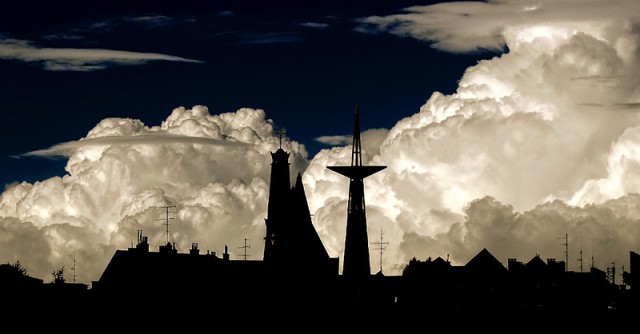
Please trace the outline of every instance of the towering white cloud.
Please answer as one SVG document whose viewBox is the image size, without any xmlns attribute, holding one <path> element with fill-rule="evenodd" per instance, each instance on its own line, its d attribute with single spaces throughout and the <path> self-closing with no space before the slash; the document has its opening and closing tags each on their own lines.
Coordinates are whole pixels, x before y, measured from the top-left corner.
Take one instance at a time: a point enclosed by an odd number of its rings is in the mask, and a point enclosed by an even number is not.
<svg viewBox="0 0 640 334">
<path fill-rule="evenodd" d="M 70 268 L 72 257 L 76 257 L 78 272 L 85 282 L 98 279 L 115 250 L 129 247 L 141 228 L 153 247 L 166 243 L 164 206 L 177 205 L 170 210 L 170 240 L 185 252 L 195 241 L 203 251 L 222 252 L 226 243 L 235 259 L 245 237 L 251 240 L 251 255 L 261 259 L 268 190 L 268 179 L 271 160 L 269 152 L 278 149 L 279 139 L 273 132 L 273 122 L 265 118 L 264 110 L 241 109 L 233 113 L 210 115 L 206 107 L 196 106 L 191 109 L 178 108 L 159 126 L 148 126 L 135 119 L 112 118 L 103 120 L 79 141 L 60 145 L 54 150 L 34 154 L 66 154 L 69 158 L 66 168 L 68 175 L 30 184 L 25 182 L 11 186 L 0 196 L 0 251 L 5 261 L 20 260 L 34 276 L 48 279 L 51 271 L 63 265 Z M 284 139 L 281 146 L 291 152 L 291 169 L 297 171 L 305 169 L 307 154 L 303 145 Z"/>
<path fill-rule="evenodd" d="M 611 206 L 612 200 L 636 206 L 640 183 L 636 180 L 639 163 L 640 131 L 639 43 L 640 3 L 636 1 L 502 1 L 445 3 L 408 9 L 402 15 L 362 18 L 359 31 L 388 32 L 431 42 L 434 47 L 450 52 L 464 52 L 482 49 L 505 50 L 504 54 L 482 61 L 466 70 L 455 93 L 448 96 L 435 91 L 417 114 L 400 121 L 391 129 L 377 152 L 369 153 L 369 162 L 390 167 L 366 181 L 370 241 L 382 224 L 390 242 L 386 258 L 400 270 L 410 257 L 444 256 L 449 252 L 454 261 L 464 263 L 485 246 L 503 261 L 512 256 L 527 260 L 535 254 L 561 258 L 564 251 L 559 238 L 569 233 L 572 260 L 576 258 L 579 244 L 586 251 L 593 249 L 601 267 L 612 261 L 622 265 L 630 250 L 637 249 L 639 239 L 635 230 L 640 218 L 636 212 L 619 205 Z M 346 181 L 320 167 L 327 164 L 343 163 L 349 158 L 348 149 L 334 148 L 320 153 L 312 160 L 304 180 L 310 184 L 311 204 L 319 225 L 332 226 L 338 206 L 345 208 Z M 337 253 L 342 253 L 342 243 L 331 243 Z M 340 194 L 332 184 L 337 184 L 345 190 Z M 569 269 L 576 269 L 578 265 L 570 260 Z"/>
<path fill-rule="evenodd" d="M 388 32 L 434 42 L 434 46 L 446 51 L 463 52 L 481 49 L 505 50 L 504 54 L 482 61 L 466 70 L 454 95 L 433 92 L 417 114 L 399 121 L 392 129 L 362 132 L 364 163 L 389 166 L 383 171 L 365 180 L 370 242 L 375 242 L 382 228 L 388 245 L 384 258 L 384 271 L 396 275 L 411 257 L 451 256 L 452 261 L 463 264 L 485 246 L 505 264 L 508 256 L 526 260 L 536 255 L 563 259 L 562 237 L 568 233 L 570 246 L 569 268 L 576 271 L 578 251 L 582 248 L 586 266 L 592 253 L 597 267 L 603 268 L 614 261 L 619 266 L 627 261 L 628 250 L 638 250 L 640 217 L 638 169 L 640 165 L 639 2 L 634 0 L 605 2 L 586 0 L 525 1 L 506 0 L 483 3 L 463 2 L 411 8 L 404 14 L 363 19 L 361 30 Z M 205 107 L 178 108 L 159 126 L 148 126 L 135 119 L 104 119 L 82 139 L 32 154 L 69 156 L 66 177 L 15 185 L 3 192 L 0 202 L 0 251 L 10 261 L 19 260 L 38 277 L 69 261 L 74 253 L 87 276 L 96 279 L 115 249 L 129 246 L 138 229 L 143 229 L 155 246 L 163 241 L 162 206 L 177 205 L 172 236 L 183 251 L 194 241 L 202 248 L 220 252 L 226 243 L 235 251 L 245 237 L 251 239 L 252 255 L 261 259 L 268 190 L 269 153 L 279 145 L 272 124 L 261 110 L 244 109 L 216 116 L 210 115 Z M 347 146 L 322 150 L 308 162 L 304 146 L 286 139 L 282 146 L 291 153 L 292 171 L 305 170 L 303 178 L 314 222 L 331 256 L 343 256 L 348 180 L 325 167 L 350 163 L 351 148 Z M 347 138 L 339 136 L 321 138 L 324 143 L 344 144 Z M 378 254 L 371 251 L 372 269 L 378 268 Z"/>
</svg>

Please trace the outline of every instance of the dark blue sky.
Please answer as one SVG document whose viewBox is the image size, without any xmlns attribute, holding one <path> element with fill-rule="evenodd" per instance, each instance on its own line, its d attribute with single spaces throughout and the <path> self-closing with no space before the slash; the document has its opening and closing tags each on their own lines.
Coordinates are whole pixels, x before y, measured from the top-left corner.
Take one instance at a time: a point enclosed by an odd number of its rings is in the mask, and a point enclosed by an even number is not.
<svg viewBox="0 0 640 334">
<path fill-rule="evenodd" d="M 264 109 L 277 126 L 285 128 L 289 137 L 306 145 L 311 157 L 326 146 L 313 140 L 318 136 L 350 134 L 352 114 L 356 98 L 360 102 L 362 128 L 391 128 L 398 120 L 416 113 L 434 91 L 453 93 L 464 70 L 481 59 L 493 55 L 481 54 L 459 55 L 437 51 L 425 43 L 388 34 L 367 34 L 356 31 L 358 17 L 394 14 L 407 6 L 434 3 L 434 1 L 300 1 L 61 1 L 53 2 L 25 1 L 0 8 L 0 41 L 27 41 L 37 48 L 101 49 L 161 54 L 201 61 L 203 63 L 155 61 L 134 65 L 106 64 L 106 68 L 92 71 L 48 71 L 42 61 L 27 61 L 0 57 L 0 106 L 2 110 L 0 164 L 0 186 L 19 181 L 32 182 L 64 173 L 65 160 L 15 156 L 62 142 L 80 139 L 101 120 L 108 117 L 138 118 L 148 125 L 159 125 L 177 106 L 207 105 L 212 114 L 231 112 L 243 107 Z"/>
</svg>

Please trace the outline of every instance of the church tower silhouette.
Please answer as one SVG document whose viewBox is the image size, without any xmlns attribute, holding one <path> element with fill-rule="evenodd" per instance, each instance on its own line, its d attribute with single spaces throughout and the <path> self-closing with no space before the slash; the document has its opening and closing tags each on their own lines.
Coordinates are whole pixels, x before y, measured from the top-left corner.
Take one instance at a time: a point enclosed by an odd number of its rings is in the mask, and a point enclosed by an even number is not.
<svg viewBox="0 0 640 334">
<path fill-rule="evenodd" d="M 329 256 L 312 222 L 308 204 L 302 180 L 302 174 L 298 173 L 293 187 L 290 182 L 289 153 L 283 150 L 281 141 L 279 149 L 271 153 L 272 158 L 267 218 L 265 219 L 266 229 L 264 253 L 264 262 L 273 274 L 291 274 L 307 276 L 324 276 L 338 275 L 338 259 Z M 283 133 L 279 133 L 281 137 Z"/>
<path fill-rule="evenodd" d="M 288 159 L 290 154 L 286 152 L 281 148 L 271 153 L 272 159 L 270 180 L 269 195 L 267 218 L 265 219 L 266 229 L 264 252 L 264 262 L 271 262 L 283 256 L 279 253 L 282 249 L 276 243 L 280 237 L 282 226 L 286 218 L 290 188 L 290 176 Z"/>
<path fill-rule="evenodd" d="M 371 275 L 370 268 L 369 250 L 366 217 L 364 189 L 363 179 L 382 170 L 387 166 L 363 166 L 362 164 L 358 102 L 356 106 L 353 137 L 352 147 L 351 166 L 328 166 L 327 168 L 349 178 L 349 194 L 347 215 L 346 234 L 343 267 L 343 276 L 348 279 L 352 279 L 356 280 L 365 278 Z"/>
</svg>

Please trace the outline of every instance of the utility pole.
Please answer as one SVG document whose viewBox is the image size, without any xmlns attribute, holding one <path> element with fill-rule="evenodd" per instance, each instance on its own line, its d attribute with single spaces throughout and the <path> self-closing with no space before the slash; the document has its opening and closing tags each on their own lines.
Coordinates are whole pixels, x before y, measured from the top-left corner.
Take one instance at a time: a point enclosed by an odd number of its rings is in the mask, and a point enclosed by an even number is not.
<svg viewBox="0 0 640 334">
<path fill-rule="evenodd" d="M 382 229 L 381 227 L 380 237 L 380 241 L 378 242 L 373 242 L 374 245 L 378 245 L 378 247 L 373 249 L 374 250 L 379 250 L 380 261 L 379 259 L 380 266 L 379 269 L 382 274 L 382 265 L 383 263 L 382 258 L 384 250 L 386 250 L 386 247 L 384 247 L 390 243 L 388 242 L 384 242 L 383 235 L 384 234 Z"/>
<path fill-rule="evenodd" d="M 247 249 L 250 248 L 250 245 L 247 244 L 247 241 L 250 239 L 244 238 L 244 246 L 237 247 L 243 249 L 244 249 L 244 253 L 243 257 L 245 262 L 248 259 L 246 258 L 251 256 L 247 254 Z"/>
</svg>

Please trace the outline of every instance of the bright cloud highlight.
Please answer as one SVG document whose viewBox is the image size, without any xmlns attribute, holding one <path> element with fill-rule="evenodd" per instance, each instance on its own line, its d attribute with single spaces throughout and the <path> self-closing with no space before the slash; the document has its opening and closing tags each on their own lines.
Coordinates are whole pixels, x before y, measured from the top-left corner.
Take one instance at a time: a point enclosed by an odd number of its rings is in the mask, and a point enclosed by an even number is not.
<svg viewBox="0 0 640 334">
<path fill-rule="evenodd" d="M 241 109 L 233 113 L 210 115 L 206 107 L 196 106 L 191 109 L 177 108 L 160 126 L 148 126 L 135 119 L 113 118 L 103 120 L 82 139 L 40 154 L 67 154 L 69 158 L 66 168 L 68 175 L 56 177 L 31 184 L 25 182 L 11 186 L 0 196 L 0 251 L 8 261 L 20 260 L 34 276 L 47 279 L 52 270 L 68 263 L 75 255 L 79 272 L 87 281 L 98 279 L 115 250 L 129 247 L 140 229 L 147 235 L 153 248 L 167 241 L 162 222 L 165 212 L 162 206 L 177 205 L 172 214 L 171 238 L 183 252 L 189 249 L 192 242 L 198 242 L 202 250 L 221 253 L 227 244 L 234 258 L 245 237 L 251 240 L 251 255 L 261 259 L 268 191 L 268 179 L 271 160 L 269 152 L 277 149 L 280 144 L 272 121 L 265 118 L 264 110 Z M 290 159 L 292 172 L 303 170 L 307 163 L 307 153 L 302 145 L 283 137 L 282 147 L 291 153 Z"/>
<path fill-rule="evenodd" d="M 574 261 L 579 250 L 592 251 L 600 269 L 612 261 L 621 264 L 628 260 L 628 251 L 637 250 L 638 240 L 635 230 L 640 218 L 636 210 L 625 208 L 621 203 L 635 207 L 640 184 L 635 181 L 640 159 L 637 151 L 640 146 L 638 102 L 640 98 L 638 30 L 633 28 L 640 23 L 640 4 L 636 1 L 539 1 L 533 6 L 529 1 L 504 1 L 444 3 L 407 9 L 405 14 L 361 19 L 361 31 L 388 32 L 432 42 L 434 47 L 451 52 L 475 51 L 479 49 L 508 50 L 505 54 L 482 61 L 466 70 L 455 93 L 450 95 L 434 92 L 417 114 L 399 121 L 375 150 L 367 152 L 370 164 L 389 166 L 386 170 L 366 180 L 370 242 L 383 229 L 390 244 L 385 255 L 387 265 L 399 271 L 414 255 L 420 258 L 451 255 L 454 262 L 464 263 L 485 246 L 505 263 L 508 256 L 528 260 L 536 254 L 562 259 L 564 249 L 558 239 L 568 233 Z M 346 207 L 346 181 L 324 170 L 322 166 L 348 162 L 349 148 L 335 148 L 323 151 L 312 160 L 305 176 L 318 226 L 333 226 L 338 213 Z M 336 253 L 342 254 L 343 235 L 334 239 L 327 230 L 323 235 Z M 577 263 L 570 260 L 569 268 L 576 271 Z"/>
</svg>

